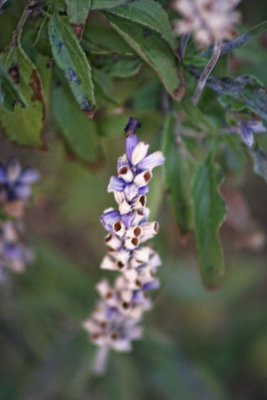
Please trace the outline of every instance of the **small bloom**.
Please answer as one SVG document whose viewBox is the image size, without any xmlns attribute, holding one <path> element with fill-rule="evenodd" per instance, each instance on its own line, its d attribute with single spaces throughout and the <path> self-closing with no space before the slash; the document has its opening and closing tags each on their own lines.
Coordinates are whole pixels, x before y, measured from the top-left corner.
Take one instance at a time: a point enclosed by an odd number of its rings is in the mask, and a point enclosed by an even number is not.
<svg viewBox="0 0 267 400">
<path fill-rule="evenodd" d="M 254 144 L 254 134 L 265 132 L 266 130 L 261 120 L 251 120 L 247 122 L 243 121 L 239 121 L 238 124 L 239 132 L 241 135 L 242 141 L 250 148 L 252 148 Z"/>
<path fill-rule="evenodd" d="M 14 158 L 10 158 L 5 168 L 1 163 L 0 166 L 0 184 L 1 188 L 0 193 L 0 202 L 13 202 L 21 200 L 21 201 L 26 202 L 30 197 L 32 193 L 31 184 L 35 183 L 40 177 L 39 173 L 35 170 L 30 168 L 26 168 L 22 169 L 18 161 Z"/>
<path fill-rule="evenodd" d="M 208 46 L 219 40 L 232 39 L 235 33 L 234 27 L 240 20 L 240 12 L 234 11 L 241 0 L 176 0 L 174 3 L 175 10 L 179 12 L 183 18 L 176 21 L 174 29 L 179 34 L 184 34 L 192 32 L 197 43 L 201 46 Z"/>
</svg>

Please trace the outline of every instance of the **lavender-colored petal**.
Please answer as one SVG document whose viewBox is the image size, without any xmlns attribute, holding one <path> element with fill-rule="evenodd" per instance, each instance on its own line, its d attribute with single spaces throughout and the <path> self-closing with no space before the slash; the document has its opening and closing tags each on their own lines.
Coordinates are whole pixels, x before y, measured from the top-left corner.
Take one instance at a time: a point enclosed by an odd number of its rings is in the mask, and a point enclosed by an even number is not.
<svg viewBox="0 0 267 400">
<path fill-rule="evenodd" d="M 160 285 L 158 280 L 154 280 L 152 281 L 147 283 L 142 286 L 143 290 L 154 290 L 158 289 Z"/>
<path fill-rule="evenodd" d="M 112 228 L 113 223 L 120 219 L 120 214 L 118 210 L 112 210 L 105 213 L 100 216 L 100 220 L 105 228 L 106 229 L 111 232 L 113 231 Z"/>
<path fill-rule="evenodd" d="M 118 315 L 118 310 L 114 307 L 108 307 L 107 312 L 107 318 L 108 320 L 112 320 L 116 318 Z"/>
<path fill-rule="evenodd" d="M 149 189 L 147 185 L 146 186 L 140 187 L 138 191 L 138 193 L 139 195 L 148 193 Z"/>
<path fill-rule="evenodd" d="M 126 153 L 129 160 L 131 163 L 132 158 L 132 154 L 134 149 L 137 145 L 139 142 L 138 137 L 134 134 L 126 138 Z"/>
<path fill-rule="evenodd" d="M 19 178 L 19 181 L 24 184 L 28 184 L 33 183 L 39 180 L 40 176 L 39 172 L 35 170 L 30 168 L 27 168 L 23 170 Z"/>
<path fill-rule="evenodd" d="M 0 165 L 0 184 L 5 184 L 7 181 L 6 171 L 5 167 L 1 164 Z"/>
<path fill-rule="evenodd" d="M 134 291 L 133 296 L 133 302 L 138 303 L 144 303 L 142 302 L 146 301 L 143 291 L 139 290 L 135 290 L 137 291 Z"/>
<path fill-rule="evenodd" d="M 30 197 L 32 193 L 31 187 L 29 185 L 23 184 L 16 184 L 14 187 L 14 193 L 16 198 L 21 199 L 26 199 Z"/>
<path fill-rule="evenodd" d="M 133 222 L 135 217 L 134 213 L 130 212 L 126 214 L 122 214 L 121 219 L 122 221 L 125 225 L 127 229 L 131 226 Z"/>
<path fill-rule="evenodd" d="M 151 170 L 155 167 L 163 164 L 165 160 L 164 156 L 163 156 L 162 152 L 158 151 L 155 152 L 145 157 L 137 166 L 138 170 L 140 171 L 149 169 Z"/>
<path fill-rule="evenodd" d="M 122 192 L 124 190 L 125 184 L 124 180 L 116 177 L 112 176 L 109 183 L 108 188 L 108 192 L 112 192 L 117 191 Z"/>
<path fill-rule="evenodd" d="M 6 244 L 3 249 L 3 253 L 6 258 L 13 260 L 17 260 L 22 258 L 22 251 L 21 247 L 17 246 L 13 244 Z"/>
<path fill-rule="evenodd" d="M 125 186 L 124 193 L 128 201 L 130 201 L 135 197 L 138 195 L 139 188 L 133 183 L 129 184 L 128 184 Z"/>
<path fill-rule="evenodd" d="M 262 133 L 266 131 L 266 129 L 263 124 L 262 121 L 256 120 L 251 120 L 246 123 L 247 128 L 252 130 L 254 134 L 255 133 Z"/>
</svg>

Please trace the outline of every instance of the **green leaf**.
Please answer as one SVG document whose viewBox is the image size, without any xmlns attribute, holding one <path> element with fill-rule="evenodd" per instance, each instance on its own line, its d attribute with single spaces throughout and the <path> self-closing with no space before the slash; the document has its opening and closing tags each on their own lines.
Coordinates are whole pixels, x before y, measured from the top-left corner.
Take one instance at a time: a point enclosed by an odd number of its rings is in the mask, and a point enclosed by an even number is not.
<svg viewBox="0 0 267 400">
<path fill-rule="evenodd" d="M 92 53 L 99 54 L 122 53 L 131 55 L 133 52 L 132 48 L 122 39 L 118 33 L 108 27 L 91 23 L 86 25 L 81 43 L 84 50 Z"/>
<path fill-rule="evenodd" d="M 83 111 L 87 114 L 89 118 L 93 118 L 95 111 L 95 103 L 94 90 L 91 73 L 91 67 L 82 49 L 73 29 L 67 20 L 55 13 L 51 18 L 49 22 L 49 36 L 53 55 L 57 64 L 63 71 L 65 76 L 77 102 Z"/>
<path fill-rule="evenodd" d="M 96 127 L 94 121 L 89 120 L 79 107 L 71 93 L 66 86 L 58 84 L 53 86 L 52 90 L 51 105 L 55 118 L 67 143 L 69 148 L 74 155 L 87 163 L 95 162 L 99 159 L 100 153 Z"/>
<path fill-rule="evenodd" d="M 185 153 L 185 149 L 182 148 L 181 141 L 179 142 L 175 134 L 174 116 L 170 113 L 166 118 L 164 130 L 164 139 L 163 150 L 165 157 L 164 172 L 166 185 L 169 191 L 170 200 L 172 205 L 178 226 L 182 235 L 186 235 L 192 228 L 192 208 L 190 200 L 190 180 Z"/>
<path fill-rule="evenodd" d="M 17 88 L 28 107 L 23 108 L 21 103 L 16 103 L 12 115 L 1 106 L 0 107 L 0 120 L 6 134 L 10 140 L 20 145 L 29 146 L 42 146 L 41 132 L 43 127 L 45 116 L 45 108 L 42 83 L 39 73 L 34 65 L 27 56 L 21 46 L 18 44 L 16 51 L 16 58 L 19 71 L 19 83 L 17 84 Z M 1 60 L 5 65 L 6 70 L 10 67 L 14 66 L 14 49 L 12 48 L 9 52 L 1 56 Z"/>
<path fill-rule="evenodd" d="M 201 130 L 212 135 L 216 135 L 217 137 L 217 132 L 215 128 L 212 124 L 208 119 L 204 113 L 202 113 L 200 109 L 196 106 L 195 106 L 191 103 L 185 101 L 178 105 L 183 109 L 187 116 L 189 121 L 193 127 L 199 131 L 200 130 Z"/>
<path fill-rule="evenodd" d="M 177 59 L 174 53 L 158 33 L 152 30 L 149 30 L 142 25 L 120 17 L 112 13 L 105 12 L 105 14 L 112 26 L 124 39 L 144 61 L 150 65 L 158 75 L 166 89 L 174 99 L 180 99 L 183 93 L 179 89 L 180 82 L 178 76 L 178 68 Z"/>
<path fill-rule="evenodd" d="M 69 17 L 70 22 L 73 24 L 77 25 L 81 25 L 85 24 L 87 16 L 91 7 L 91 0 L 65 0 L 65 2 L 67 6 L 67 13 Z"/>
<path fill-rule="evenodd" d="M 107 103 L 118 105 L 118 104 L 112 97 L 110 93 L 111 89 L 112 80 L 110 75 L 106 73 L 102 70 L 94 68 L 93 71 L 93 80 L 94 82 L 96 95 L 98 100 L 100 99 L 103 105 Z"/>
<path fill-rule="evenodd" d="M 164 40 L 175 50 L 176 45 L 174 37 L 172 31 L 168 15 L 158 2 L 156 2 L 153 0 L 135 0 L 134 2 L 128 5 L 122 7 L 118 7 L 114 10 L 110 11 L 116 15 L 133 22 L 135 22 L 148 28 L 147 34 L 149 34 L 149 30 L 153 30 L 159 33 Z"/>
<path fill-rule="evenodd" d="M 224 202 L 218 191 L 218 187 L 222 182 L 222 177 L 219 173 L 210 155 L 200 166 L 197 170 L 194 178 L 193 189 L 193 193 L 194 215 L 198 254 L 199 263 L 203 282 L 208 288 L 213 289 L 218 287 L 222 281 L 225 270 L 223 257 L 223 253 L 218 235 L 218 230 L 224 219 L 226 214 L 226 210 Z"/>
<path fill-rule="evenodd" d="M 0 103 L 6 111 L 10 112 L 14 111 L 15 105 L 19 102 L 24 109 L 27 105 L 27 103 L 24 97 L 20 91 L 19 91 L 17 86 L 13 81 L 10 76 L 5 70 L 0 67 Z"/>
<path fill-rule="evenodd" d="M 254 161 L 254 171 L 259 175 L 263 177 L 266 182 L 267 182 L 267 153 L 260 148 L 259 146 L 255 146 L 255 148 L 254 149 L 250 149 L 250 151 Z"/>
<path fill-rule="evenodd" d="M 92 0 L 91 10 L 95 10 L 110 9 L 123 5 L 135 0 Z"/>
<path fill-rule="evenodd" d="M 139 58 L 126 57 L 124 58 L 117 58 L 113 59 L 112 65 L 109 69 L 109 72 L 110 76 L 118 78 L 127 78 L 132 77 L 139 73 L 140 69 L 141 69 L 142 65 Z"/>
</svg>

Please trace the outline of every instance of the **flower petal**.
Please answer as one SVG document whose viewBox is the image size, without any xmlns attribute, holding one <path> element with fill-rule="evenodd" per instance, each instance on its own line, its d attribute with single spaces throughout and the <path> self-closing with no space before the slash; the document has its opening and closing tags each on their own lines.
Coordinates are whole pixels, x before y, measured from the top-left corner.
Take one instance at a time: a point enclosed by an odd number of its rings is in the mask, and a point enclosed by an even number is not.
<svg viewBox="0 0 267 400">
<path fill-rule="evenodd" d="M 5 167 L 1 164 L 0 165 L 0 184 L 5 184 L 7 181 L 6 171 Z"/>
<path fill-rule="evenodd" d="M 123 191 L 125 186 L 125 182 L 121 179 L 113 176 L 110 179 L 110 181 L 107 190 L 109 193 L 112 192 L 116 191 L 121 192 Z"/>
<path fill-rule="evenodd" d="M 33 183 L 39 180 L 40 179 L 40 175 L 38 171 L 35 170 L 30 168 L 27 168 L 23 170 L 19 178 L 19 181 L 24 184 L 28 184 Z"/>
<path fill-rule="evenodd" d="M 7 164 L 6 171 L 7 177 L 9 182 L 15 182 L 19 177 L 21 172 L 21 168 L 20 164 L 18 160 L 12 157 L 12 158 L 9 159 Z"/>
<path fill-rule="evenodd" d="M 138 137 L 134 134 L 129 136 L 126 139 L 126 153 L 129 160 L 131 163 L 132 158 L 132 154 L 134 150 L 135 149 L 139 142 Z"/>
<path fill-rule="evenodd" d="M 14 193 L 16 197 L 16 198 L 21 199 L 26 199 L 30 197 L 32 193 L 31 187 L 29 185 L 25 184 L 16 184 L 14 187 Z"/>
<path fill-rule="evenodd" d="M 144 158 L 141 162 L 139 162 L 137 166 L 138 170 L 145 170 L 149 169 L 151 170 L 155 167 L 163 164 L 165 160 L 165 159 L 162 152 L 161 151 L 157 151 L 153 153 Z"/>
</svg>

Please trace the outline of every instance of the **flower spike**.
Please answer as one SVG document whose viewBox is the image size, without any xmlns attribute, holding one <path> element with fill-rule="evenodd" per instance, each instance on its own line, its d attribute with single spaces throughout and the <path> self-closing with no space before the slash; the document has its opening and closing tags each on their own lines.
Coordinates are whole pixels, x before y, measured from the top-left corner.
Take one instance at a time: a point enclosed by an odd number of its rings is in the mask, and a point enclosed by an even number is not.
<svg viewBox="0 0 267 400">
<path fill-rule="evenodd" d="M 1 214 L 0 225 L 0 282 L 3 283 L 8 279 L 8 271 L 19 272 L 23 272 L 26 264 L 33 260 L 33 251 L 24 244 L 22 239 L 23 235 L 23 224 L 21 220 L 23 216 L 25 206 L 28 202 L 32 193 L 31 188 L 31 184 L 35 183 L 39 178 L 39 173 L 35 170 L 31 168 L 26 168 L 22 169 L 18 160 L 14 158 L 10 158 L 5 166 L 0 163 L 0 210 Z"/>
<path fill-rule="evenodd" d="M 161 264 L 160 257 L 150 245 L 142 245 L 145 241 L 155 236 L 159 230 L 158 222 L 148 222 L 149 210 L 146 206 L 146 194 L 148 190 L 148 184 L 152 178 L 152 168 L 164 164 L 164 156 L 159 150 L 147 156 L 149 145 L 139 140 L 135 133 L 136 129 L 141 126 L 138 120 L 131 117 L 125 127 L 126 137 L 126 152 L 118 161 L 118 177 L 111 177 L 107 190 L 113 193 L 118 206 L 118 210 L 111 208 L 106 210 L 99 218 L 108 233 L 105 239 L 108 251 L 99 268 L 121 272 L 112 287 L 106 279 L 96 285 L 101 298 L 91 316 L 83 324 L 84 328 L 89 332 L 93 343 L 99 346 L 99 352 L 96 358 L 95 373 L 104 373 L 106 357 L 109 349 L 120 351 L 130 351 L 132 347 L 131 342 L 142 337 L 142 329 L 139 324 L 145 311 L 151 309 L 152 305 L 148 292 L 157 289 L 160 285 L 156 275 L 157 269 Z"/>
</svg>

